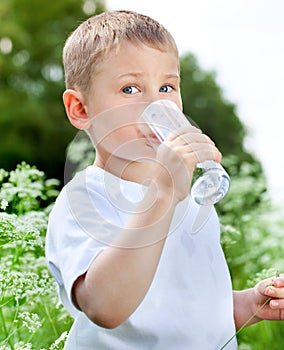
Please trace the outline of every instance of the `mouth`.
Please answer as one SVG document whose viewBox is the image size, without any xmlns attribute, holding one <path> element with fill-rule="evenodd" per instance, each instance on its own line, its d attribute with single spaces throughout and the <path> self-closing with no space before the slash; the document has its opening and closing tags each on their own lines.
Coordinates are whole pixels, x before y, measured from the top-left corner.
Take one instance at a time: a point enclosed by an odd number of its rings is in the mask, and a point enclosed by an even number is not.
<svg viewBox="0 0 284 350">
<path fill-rule="evenodd" d="M 155 134 L 149 134 L 144 136 L 146 140 L 146 145 L 150 147 L 156 151 L 158 147 L 161 143 L 160 141 Z"/>
<path fill-rule="evenodd" d="M 160 141 L 154 133 L 152 133 L 150 134 L 144 135 L 145 138 L 151 146 L 155 145 L 156 147 L 161 143 Z"/>
<path fill-rule="evenodd" d="M 154 133 L 152 133 L 146 136 L 146 138 L 152 142 L 158 144 L 162 143 L 160 141 Z"/>
<path fill-rule="evenodd" d="M 158 146 L 159 146 L 161 142 L 156 134 L 147 124 L 144 123 L 140 125 L 140 131 L 142 135 L 141 136 L 145 139 L 147 144 L 156 150 Z"/>
</svg>

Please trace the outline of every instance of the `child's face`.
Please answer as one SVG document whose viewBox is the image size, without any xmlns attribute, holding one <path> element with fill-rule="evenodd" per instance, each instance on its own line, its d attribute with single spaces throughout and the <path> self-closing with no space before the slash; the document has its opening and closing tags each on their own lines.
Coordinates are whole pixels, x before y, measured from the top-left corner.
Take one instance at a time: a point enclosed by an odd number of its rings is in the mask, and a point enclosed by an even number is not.
<svg viewBox="0 0 284 350">
<path fill-rule="evenodd" d="M 119 152 L 119 157 L 126 159 L 137 159 L 142 155 L 141 151 L 145 146 L 145 139 L 138 126 L 137 122 L 139 116 L 147 105 L 155 100 L 164 99 L 171 100 L 176 103 L 179 108 L 182 108 L 179 84 L 180 84 L 179 67 L 178 57 L 173 51 L 162 51 L 143 45 L 138 46 L 126 41 L 119 47 L 118 51 L 113 50 L 110 54 L 98 67 L 88 95 L 87 110 L 91 123 L 91 128 L 96 139 L 95 142 L 97 149 L 101 144 L 107 153 Z"/>
<path fill-rule="evenodd" d="M 95 116 L 105 111 L 115 107 L 131 103 L 145 102 L 149 103 L 159 99 L 165 99 L 172 100 L 181 108 L 179 65 L 178 58 L 174 52 L 170 51 L 160 51 L 142 44 L 138 46 L 128 42 L 124 42 L 117 51 L 113 50 L 105 60 L 97 67 L 94 79 L 88 97 L 89 102 L 88 111 L 90 117 Z"/>
</svg>

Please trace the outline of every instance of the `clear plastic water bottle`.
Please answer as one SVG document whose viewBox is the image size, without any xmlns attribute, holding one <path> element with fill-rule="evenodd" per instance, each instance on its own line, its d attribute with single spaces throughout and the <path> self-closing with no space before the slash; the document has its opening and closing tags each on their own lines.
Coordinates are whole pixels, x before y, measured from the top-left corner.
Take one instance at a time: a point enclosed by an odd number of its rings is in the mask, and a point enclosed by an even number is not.
<svg viewBox="0 0 284 350">
<path fill-rule="evenodd" d="M 197 165 L 197 167 L 202 169 L 202 173 L 193 184 L 191 188 L 191 197 L 200 205 L 212 205 L 220 201 L 227 194 L 230 184 L 230 177 L 221 165 L 214 161 L 208 160 Z M 163 142 L 168 135 L 175 130 L 190 125 L 189 121 L 175 103 L 169 100 L 158 100 L 148 105 L 143 112 L 139 120 L 142 124 L 146 122 L 150 129 L 156 136 L 160 142 Z M 145 133 L 142 125 L 141 130 Z"/>
</svg>

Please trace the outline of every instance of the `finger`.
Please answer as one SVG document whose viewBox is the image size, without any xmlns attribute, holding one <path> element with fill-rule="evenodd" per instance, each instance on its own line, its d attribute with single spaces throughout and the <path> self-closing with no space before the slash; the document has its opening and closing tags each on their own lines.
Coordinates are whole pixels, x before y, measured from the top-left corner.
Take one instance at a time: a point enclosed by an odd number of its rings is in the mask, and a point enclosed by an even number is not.
<svg viewBox="0 0 284 350">
<path fill-rule="evenodd" d="M 187 148 L 187 151 L 184 156 L 185 159 L 187 159 L 191 160 L 191 158 L 194 158 L 196 163 L 201 163 L 208 160 L 213 160 L 217 162 L 221 162 L 222 155 L 216 147 L 209 145 L 204 146 L 203 144 L 192 144 L 188 146 L 183 148 L 186 150 Z"/>
<path fill-rule="evenodd" d="M 216 158 L 220 159 L 221 155 L 220 151 L 216 148 L 214 144 L 197 142 L 186 143 L 182 143 L 178 142 L 176 143 L 171 143 L 171 148 L 177 151 L 186 155 L 190 153 L 195 153 L 199 161 L 209 160 L 210 159 Z"/>
<path fill-rule="evenodd" d="M 210 145 L 211 146 L 215 146 L 214 142 L 206 135 L 202 134 L 192 133 L 188 133 L 186 134 L 181 135 L 169 136 L 169 138 L 165 140 L 167 144 L 171 144 L 173 146 L 182 146 L 189 145 L 194 148 L 196 149 L 196 145 L 195 147 L 194 144 L 200 144 L 201 146 L 202 147 Z"/>
<path fill-rule="evenodd" d="M 270 308 L 274 310 L 277 310 L 284 309 L 284 300 L 282 299 L 274 299 L 270 301 L 269 304 Z"/>
<path fill-rule="evenodd" d="M 284 277 L 278 277 L 274 279 L 273 284 L 274 286 L 279 288 L 280 287 L 284 287 Z"/>
<path fill-rule="evenodd" d="M 259 283 L 259 288 L 263 290 L 263 294 L 269 295 L 265 292 L 267 292 L 267 287 L 274 286 L 272 287 L 278 288 L 284 287 L 284 277 L 280 276 L 282 277 L 272 277 L 264 280 Z M 272 292 L 273 288 L 270 290 L 272 294 Z"/>
<path fill-rule="evenodd" d="M 189 143 L 195 142 L 196 143 L 202 143 L 206 144 L 215 145 L 215 144 L 208 136 L 204 134 L 192 133 L 187 133 L 180 136 L 180 137 L 184 142 Z"/>
<path fill-rule="evenodd" d="M 265 310 L 262 318 L 266 320 L 283 320 L 284 318 L 284 310 L 283 305 L 281 302 L 280 304 L 276 301 L 278 300 L 271 300 L 269 304 Z"/>
<path fill-rule="evenodd" d="M 273 286 L 273 283 L 275 279 L 275 277 L 269 277 L 271 278 L 267 278 L 261 281 L 257 284 L 257 289 L 260 294 L 266 294 L 266 291 L 267 287 L 272 286 Z"/>
<path fill-rule="evenodd" d="M 273 286 L 268 286 L 270 287 L 267 287 L 265 291 L 265 295 L 275 298 L 280 298 L 284 299 L 284 289 L 282 286 L 281 288 L 277 287 L 277 288 Z"/>
<path fill-rule="evenodd" d="M 198 135 L 204 135 L 201 130 L 197 128 L 192 126 L 187 126 L 189 127 L 182 128 L 172 131 L 168 137 L 167 138 L 168 141 L 171 141 L 177 138 L 178 137 L 183 136 L 187 134 Z"/>
</svg>

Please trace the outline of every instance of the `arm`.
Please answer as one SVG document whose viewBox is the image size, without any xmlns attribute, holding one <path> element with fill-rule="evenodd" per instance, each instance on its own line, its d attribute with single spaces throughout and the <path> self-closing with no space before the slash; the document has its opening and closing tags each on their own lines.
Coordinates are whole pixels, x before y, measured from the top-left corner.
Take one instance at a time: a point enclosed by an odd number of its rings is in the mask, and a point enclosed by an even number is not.
<svg viewBox="0 0 284 350">
<path fill-rule="evenodd" d="M 257 314 L 245 325 L 250 325 L 263 320 L 284 320 L 284 277 L 278 277 L 276 278 L 272 278 L 266 279 L 260 282 L 253 288 L 241 291 L 234 291 L 233 298 L 234 296 L 234 315 L 236 327 L 237 330 L 241 328 L 251 317 L 252 315 Z"/>
<path fill-rule="evenodd" d="M 155 205 L 137 218 L 133 218 L 126 229 L 122 231 L 119 238 L 113 245 L 109 247 L 96 258 L 85 275 L 81 276 L 76 282 L 73 288 L 75 299 L 78 305 L 94 323 L 107 328 L 114 328 L 124 321 L 137 307 L 142 301 L 150 286 L 156 270 L 169 228 L 170 222 L 174 209 L 174 205 L 170 203 L 171 199 L 165 196 L 162 198 L 157 199 Z M 144 211 L 142 208 L 150 195 L 150 188 L 148 195 L 140 206 L 138 210 Z M 154 221 L 160 216 L 162 216 L 161 220 Z M 143 241 L 139 238 L 142 237 Z"/>
<path fill-rule="evenodd" d="M 113 244 L 98 256 L 85 274 L 78 278 L 73 287 L 74 300 L 82 311 L 95 323 L 103 327 L 110 328 L 116 327 L 128 318 L 139 305 L 145 296 L 150 286 L 156 271 L 177 203 L 185 198 L 189 193 L 193 171 L 197 162 L 209 159 L 220 161 L 221 155 L 210 139 L 193 127 L 189 127 L 181 136 L 173 135 L 158 148 L 157 161 L 154 165 L 155 169 L 151 172 L 152 176 L 147 193 L 127 225 L 122 231 Z M 186 143 L 187 139 L 196 141 L 190 145 Z"/>
</svg>

